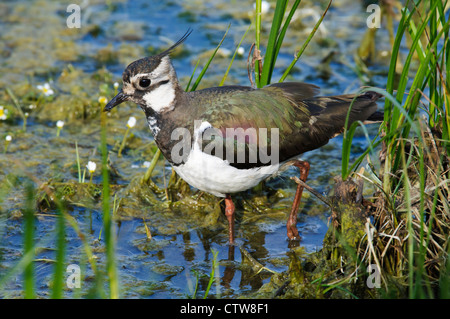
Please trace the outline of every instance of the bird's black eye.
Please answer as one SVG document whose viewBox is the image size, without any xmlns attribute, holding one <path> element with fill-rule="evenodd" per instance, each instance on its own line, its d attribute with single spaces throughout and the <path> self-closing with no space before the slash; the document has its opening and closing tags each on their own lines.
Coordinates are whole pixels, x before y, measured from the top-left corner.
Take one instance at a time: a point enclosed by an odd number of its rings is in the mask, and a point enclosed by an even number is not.
<svg viewBox="0 0 450 319">
<path fill-rule="evenodd" d="M 150 79 L 145 78 L 141 78 L 143 79 L 140 79 L 139 84 L 139 86 L 143 88 L 147 88 L 150 84 L 151 83 Z"/>
</svg>

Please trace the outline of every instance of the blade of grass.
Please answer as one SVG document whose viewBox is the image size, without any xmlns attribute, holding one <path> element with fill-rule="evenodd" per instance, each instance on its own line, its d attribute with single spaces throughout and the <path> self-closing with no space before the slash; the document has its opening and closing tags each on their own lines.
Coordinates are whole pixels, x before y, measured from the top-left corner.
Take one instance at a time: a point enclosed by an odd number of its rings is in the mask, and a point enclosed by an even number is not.
<svg viewBox="0 0 450 319">
<path fill-rule="evenodd" d="M 282 22 L 287 6 L 287 0 L 277 0 L 276 6 L 272 22 L 265 54 L 262 72 L 260 84 L 262 87 L 270 83 L 270 80 L 276 58 L 273 54 L 276 52 L 277 40 Z"/>
<path fill-rule="evenodd" d="M 324 12 L 320 18 L 317 22 L 303 45 L 299 51 L 295 56 L 295 57 L 291 63 L 285 71 L 279 81 L 279 82 L 283 82 L 286 78 L 298 60 L 301 56 L 311 40 L 317 31 L 324 18 L 330 7 L 332 3 L 332 0 L 330 0 Z"/>
<path fill-rule="evenodd" d="M 101 144 L 102 166 L 102 185 L 103 183 L 102 196 L 103 224 L 105 237 L 106 255 L 107 262 L 106 263 L 106 270 L 108 275 L 110 288 L 110 293 L 109 297 L 113 299 L 118 299 L 119 297 L 118 277 L 115 262 L 115 238 L 113 230 L 113 225 L 110 204 L 110 190 L 108 164 L 108 153 L 106 139 L 106 113 L 102 112 L 101 117 Z"/>
<path fill-rule="evenodd" d="M 415 7 L 408 15 L 406 9 L 403 9 L 401 19 L 398 26 L 392 50 L 390 63 L 386 88 L 387 93 L 392 96 L 396 79 L 396 69 L 398 61 L 401 44 L 405 31 L 415 9 Z M 390 173 L 392 169 L 392 152 L 394 148 L 394 144 L 393 142 L 396 138 L 396 136 L 392 134 L 391 140 L 386 141 L 386 156 L 387 156 L 384 167 L 383 182 L 383 189 L 385 193 L 389 193 L 391 186 L 391 177 Z M 385 132 L 391 136 L 390 132 L 395 131 L 391 122 L 392 115 L 394 108 L 392 99 L 385 99 L 384 112 L 384 119 L 383 124 Z M 405 3 L 405 8 L 409 6 L 410 0 Z M 399 93 L 397 89 L 397 97 Z M 404 92 L 400 92 L 402 95 Z M 398 100 L 395 100 L 398 104 Z"/>
<path fill-rule="evenodd" d="M 414 230 L 412 224 L 412 218 L 413 218 L 412 214 L 410 196 L 410 183 L 409 178 L 407 172 L 403 176 L 403 182 L 404 200 L 406 204 L 407 218 L 408 241 L 407 251 L 408 259 L 408 269 L 409 277 L 408 275 L 409 297 L 411 300 L 414 296 L 414 275 L 413 277 L 414 271 L 414 235 L 413 237 Z M 404 170 L 408 170 L 408 166 L 406 164 L 405 155 L 402 151 L 402 161 Z M 403 141 L 400 142 L 403 143 Z"/>
<path fill-rule="evenodd" d="M 200 60 L 197 60 L 197 62 L 192 73 L 185 90 L 187 92 L 189 92 L 189 89 L 194 76 L 197 68 L 200 62 Z"/>
<path fill-rule="evenodd" d="M 367 130 L 364 124 L 360 121 L 357 121 L 352 123 L 349 129 L 345 131 L 345 135 L 343 139 L 342 154 L 342 180 L 346 180 L 350 172 L 348 169 L 350 158 L 352 142 L 353 137 L 357 127 L 361 126 L 368 141 L 370 142 L 370 138 L 369 138 Z M 371 144 L 370 144 L 369 145 L 369 151 L 371 148 Z"/>
<path fill-rule="evenodd" d="M 288 1 L 278 1 L 274 15 L 268 42 L 267 49 L 264 60 L 264 64 L 262 73 L 261 86 L 267 85 L 271 83 L 271 79 L 274 71 L 277 58 L 283 42 L 284 38 L 293 16 L 301 1 L 302 0 L 296 0 L 291 8 L 289 13 L 284 23 L 282 28 L 280 29 L 283 18 L 287 9 Z"/>
<path fill-rule="evenodd" d="M 296 0 L 291 9 L 278 36 L 275 50 L 274 55 L 274 60 L 272 64 L 272 68 L 271 73 L 269 78 L 269 82 L 272 75 L 275 64 L 284 39 L 285 35 L 295 12 L 301 2 L 301 0 Z"/>
<path fill-rule="evenodd" d="M 342 165 L 342 178 L 347 177 L 349 172 L 350 172 L 354 169 L 354 165 L 349 169 L 348 169 L 350 150 L 354 132 L 349 132 L 350 128 L 348 130 L 347 127 L 352 105 L 357 96 L 364 93 L 364 92 L 371 91 L 384 95 L 386 100 L 389 99 L 394 107 L 399 109 L 399 112 L 404 115 L 408 124 L 411 126 L 418 137 L 420 143 L 423 143 L 422 138 L 420 133 L 420 129 L 417 125 L 409 115 L 408 113 L 396 99 L 395 97 L 387 92 L 375 87 L 369 87 L 361 90 L 357 93 L 348 110 L 343 134 L 343 142 Z M 399 134 L 401 128 L 403 128 L 406 123 L 402 124 L 404 125 L 399 126 L 397 130 L 387 133 L 385 137 L 381 140 L 387 140 L 391 139 Z M 363 159 L 360 157 L 361 161 Z"/>
<path fill-rule="evenodd" d="M 161 154 L 161 152 L 159 148 L 158 148 L 155 153 L 149 166 L 144 176 L 143 181 L 144 183 L 148 183 L 148 182 L 150 179 L 153 171 L 156 166 L 158 160 Z"/>
<path fill-rule="evenodd" d="M 433 49 L 431 48 L 436 48 L 439 41 L 441 37 L 445 30 L 449 30 L 450 25 L 448 23 L 439 33 L 436 39 L 431 44 L 428 48 L 426 54 L 423 64 L 420 64 L 415 77 L 411 86 L 410 92 L 414 92 L 423 91 L 426 84 L 426 81 L 425 81 L 427 74 L 430 70 L 429 65 L 431 60 L 433 56 Z M 409 94 L 406 100 L 405 105 L 409 106 L 407 110 L 408 117 L 414 117 L 418 106 L 421 95 L 417 93 L 418 94 Z M 398 148 L 393 150 L 395 153 L 394 160 L 394 164 L 392 167 L 393 171 L 397 170 L 400 162 L 401 154 L 400 155 L 401 150 Z M 403 130 L 401 134 L 401 138 L 407 138 L 411 130 L 411 126 L 407 125 Z M 395 126 L 399 126 L 402 122 L 404 115 L 403 111 L 402 113 L 398 118 L 397 123 L 393 122 Z M 416 134 L 420 139 L 420 130 L 416 128 Z"/>
<path fill-rule="evenodd" d="M 78 175 L 78 182 L 81 183 L 82 181 L 81 172 L 81 168 L 79 154 L 78 148 L 77 141 L 75 141 L 76 158 L 77 163 Z"/>
<path fill-rule="evenodd" d="M 390 94 L 394 94 L 394 87 L 396 75 L 396 68 L 400 50 L 401 44 L 405 31 L 414 12 L 416 8 L 413 8 L 412 12 L 406 15 L 406 9 L 403 9 L 401 19 L 398 25 L 398 27 L 392 50 L 390 63 L 387 82 L 386 87 L 386 91 Z M 384 118 L 384 122 L 386 126 L 388 132 L 390 127 L 390 122 L 392 110 L 392 103 L 390 99 L 385 100 L 384 111 L 385 116 Z M 410 0 L 408 0 L 405 5 L 405 7 L 408 7 Z"/>
<path fill-rule="evenodd" d="M 206 299 L 209 293 L 211 287 L 215 279 L 215 275 L 216 271 L 218 268 L 218 262 L 217 257 L 219 252 L 217 250 L 211 249 L 212 255 L 213 253 L 213 258 L 210 275 L 209 281 L 207 287 L 205 291 L 205 294 L 203 298 Z"/>
<path fill-rule="evenodd" d="M 23 111 L 17 98 L 11 90 L 10 88 L 6 88 L 6 91 L 12 100 L 21 117 L 22 117 L 23 123 L 23 131 L 27 131 L 26 130 L 27 117 Z"/>
<path fill-rule="evenodd" d="M 26 187 L 26 204 L 24 214 L 24 220 L 25 224 L 24 229 L 24 255 L 30 256 L 27 263 L 26 263 L 24 271 L 24 293 L 25 299 L 33 299 L 36 297 L 35 292 L 35 288 L 34 265 L 33 260 L 35 256 L 34 249 L 34 220 L 35 216 L 34 215 L 35 191 L 33 185 L 29 182 Z"/>
<path fill-rule="evenodd" d="M 358 96 L 366 92 L 371 91 L 377 92 L 381 94 L 385 94 L 385 92 L 377 88 L 372 88 L 368 87 L 370 88 L 365 88 L 361 90 L 356 94 L 351 103 L 347 112 L 344 128 L 343 136 L 342 159 L 342 170 L 341 175 L 343 180 L 346 180 L 350 171 L 348 169 L 349 162 L 351 151 L 351 146 L 353 138 L 356 129 L 360 124 L 363 128 L 367 139 L 369 140 L 367 131 L 364 126 L 362 122 L 358 121 L 354 123 L 348 129 L 349 120 L 352 107 Z"/>
<path fill-rule="evenodd" d="M 401 103 L 403 100 L 408 80 L 408 74 L 410 67 L 411 62 L 415 52 L 420 49 L 419 43 L 421 45 L 420 38 L 426 29 L 427 23 L 431 16 L 432 15 L 428 15 L 427 20 L 419 27 L 411 45 L 410 50 L 406 59 L 397 89 L 397 101 Z M 392 122 L 395 128 L 397 122 L 401 121 L 401 116 L 397 109 L 393 110 Z M 413 9 L 409 16 L 408 23 L 409 27 L 413 23 L 411 18 L 415 11 Z M 424 60 L 420 62 L 424 63 L 426 58 L 422 55 L 420 55 Z M 436 8 L 437 4 L 436 2 L 433 7 Z M 409 106 L 409 103 L 405 103 L 406 106 Z"/>
<path fill-rule="evenodd" d="M 260 51 L 260 47 L 261 27 L 261 19 L 262 13 L 261 9 L 262 5 L 262 0 L 256 0 L 255 17 L 255 42 L 256 50 Z M 260 82 L 260 74 L 261 70 L 259 68 L 259 63 L 255 63 L 254 69 L 255 75 L 255 77 L 256 87 L 260 88 L 261 87 Z"/>
<path fill-rule="evenodd" d="M 242 37 L 239 43 L 236 47 L 235 51 L 233 55 L 226 71 L 219 85 L 219 86 L 223 86 L 224 83 L 228 75 L 235 58 L 240 47 L 243 41 L 250 29 L 252 25 L 251 23 Z"/>
<path fill-rule="evenodd" d="M 226 37 L 227 34 L 231 26 L 231 24 L 229 24 L 227 29 L 223 37 L 216 48 L 211 56 L 203 68 L 199 76 L 198 77 L 190 90 L 191 91 L 195 91 L 207 70 L 209 66 L 216 54 L 218 50 L 221 46 Z"/>
<path fill-rule="evenodd" d="M 61 299 L 63 294 L 63 287 L 64 269 L 66 248 L 65 241 L 65 221 L 63 213 L 60 211 L 57 218 L 57 234 L 56 257 L 56 262 L 54 267 L 53 278 L 52 299 Z"/>
</svg>

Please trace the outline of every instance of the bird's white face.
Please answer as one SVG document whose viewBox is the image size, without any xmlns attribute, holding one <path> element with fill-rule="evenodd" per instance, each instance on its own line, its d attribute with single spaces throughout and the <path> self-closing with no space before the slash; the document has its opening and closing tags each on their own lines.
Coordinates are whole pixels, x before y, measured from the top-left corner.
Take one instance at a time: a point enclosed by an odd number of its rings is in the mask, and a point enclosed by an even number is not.
<svg viewBox="0 0 450 319">
<path fill-rule="evenodd" d="M 179 87 L 176 73 L 169 58 L 169 54 L 178 46 L 184 42 L 191 33 L 193 29 L 189 29 L 176 43 L 166 50 L 158 55 L 140 59 L 128 65 L 123 74 L 123 89 L 105 106 L 104 111 L 110 111 L 116 106 L 126 101 L 132 101 L 137 104 L 143 109 L 147 116 L 153 117 L 157 114 L 169 111 L 174 108 Z"/>
<path fill-rule="evenodd" d="M 139 105 L 144 108 L 149 108 L 154 112 L 159 113 L 173 109 L 175 100 L 176 74 L 168 56 L 164 56 L 157 67 L 150 72 L 144 72 L 135 74 L 129 77 L 129 81 L 124 81 L 122 91 L 128 98 Z"/>
</svg>

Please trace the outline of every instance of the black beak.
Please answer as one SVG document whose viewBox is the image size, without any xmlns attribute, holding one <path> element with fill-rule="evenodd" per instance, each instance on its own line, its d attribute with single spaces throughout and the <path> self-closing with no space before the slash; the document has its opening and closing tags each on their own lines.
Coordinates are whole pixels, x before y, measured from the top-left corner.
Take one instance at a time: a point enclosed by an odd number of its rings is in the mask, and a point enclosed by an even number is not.
<svg viewBox="0 0 450 319">
<path fill-rule="evenodd" d="M 108 112 L 116 106 L 128 100 L 128 96 L 126 95 L 121 91 L 105 106 L 105 107 L 103 111 Z"/>
</svg>

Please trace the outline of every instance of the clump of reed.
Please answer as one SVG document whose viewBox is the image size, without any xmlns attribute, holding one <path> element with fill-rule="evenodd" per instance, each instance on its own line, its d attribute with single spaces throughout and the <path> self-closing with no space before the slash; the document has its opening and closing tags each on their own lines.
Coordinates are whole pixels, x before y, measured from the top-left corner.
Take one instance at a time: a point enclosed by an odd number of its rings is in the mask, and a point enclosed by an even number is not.
<svg viewBox="0 0 450 319">
<path fill-rule="evenodd" d="M 358 265 L 365 269 L 371 264 L 375 264 L 379 270 L 381 284 L 380 293 L 384 296 L 418 298 L 448 298 L 450 294 L 450 265 L 448 261 L 450 230 L 449 190 L 450 156 L 450 92 L 449 76 L 450 72 L 450 53 L 448 1 L 407 1 L 402 11 L 392 49 L 392 54 L 386 88 L 385 96 L 384 121 L 380 128 L 380 135 L 371 143 L 372 147 L 381 143 L 382 149 L 379 155 L 381 166 L 379 170 L 372 168 L 363 178 L 377 189 L 375 195 L 375 210 L 357 249 L 356 258 Z M 348 169 L 348 162 L 343 162 L 343 179 L 356 168 L 369 153 L 369 149 Z M 401 46 L 406 42 L 409 47 L 405 58 L 401 53 Z M 399 75 L 396 71 L 396 65 L 400 62 L 404 65 Z M 352 134 L 347 134 L 344 144 L 349 145 Z M 348 158 L 348 150 L 344 148 L 343 159 Z"/>
</svg>

